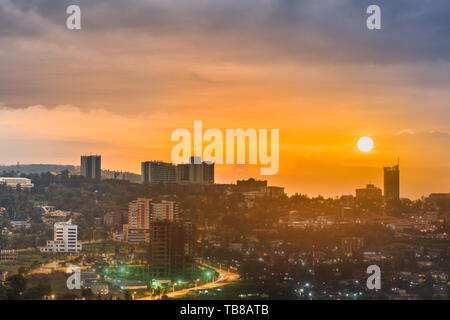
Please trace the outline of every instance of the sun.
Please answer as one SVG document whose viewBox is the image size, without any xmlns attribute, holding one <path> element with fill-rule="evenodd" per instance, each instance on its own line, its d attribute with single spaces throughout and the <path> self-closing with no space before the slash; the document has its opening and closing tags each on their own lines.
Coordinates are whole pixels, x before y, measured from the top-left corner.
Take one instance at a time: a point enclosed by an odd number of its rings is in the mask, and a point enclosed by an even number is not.
<svg viewBox="0 0 450 320">
<path fill-rule="evenodd" d="M 357 144 L 360 151 L 361 150 L 363 152 L 368 152 L 372 150 L 374 146 L 374 142 L 373 141 L 370 137 L 364 136 L 359 139 Z"/>
</svg>

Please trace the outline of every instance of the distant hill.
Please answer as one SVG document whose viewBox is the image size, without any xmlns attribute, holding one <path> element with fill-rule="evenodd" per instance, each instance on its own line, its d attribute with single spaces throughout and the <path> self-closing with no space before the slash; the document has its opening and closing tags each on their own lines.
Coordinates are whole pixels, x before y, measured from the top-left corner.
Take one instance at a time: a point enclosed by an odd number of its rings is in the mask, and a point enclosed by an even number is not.
<svg viewBox="0 0 450 320">
<path fill-rule="evenodd" d="M 45 164 L 21 164 L 20 163 L 19 168 L 20 173 L 29 174 L 38 174 L 44 172 L 60 172 L 66 170 L 73 171 L 75 170 L 75 166 L 71 165 L 67 165 Z M 17 165 L 0 165 L 0 172 L 4 171 L 8 172 L 13 171 L 17 171 Z"/>
<path fill-rule="evenodd" d="M 20 164 L 19 169 L 20 173 L 27 174 L 37 174 L 49 172 L 55 173 L 59 173 L 65 170 L 67 170 L 73 174 L 80 174 L 79 167 L 71 165 L 42 164 Z M 102 170 L 102 179 L 110 179 L 127 180 L 127 181 L 139 183 L 141 178 L 139 174 L 128 172 L 117 171 L 107 170 Z M 3 171 L 8 172 L 17 171 L 17 165 L 0 165 L 0 175 Z"/>
</svg>

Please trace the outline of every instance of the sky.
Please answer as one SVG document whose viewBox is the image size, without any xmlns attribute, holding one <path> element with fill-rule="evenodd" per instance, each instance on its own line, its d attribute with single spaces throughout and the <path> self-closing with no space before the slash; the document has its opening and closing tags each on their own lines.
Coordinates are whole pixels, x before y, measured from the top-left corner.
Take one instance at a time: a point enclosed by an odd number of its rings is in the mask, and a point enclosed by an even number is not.
<svg viewBox="0 0 450 320">
<path fill-rule="evenodd" d="M 216 165 L 216 181 L 224 183 L 251 177 L 268 180 L 270 185 L 285 186 L 288 193 L 330 196 L 353 194 L 355 189 L 369 183 L 382 187 L 382 167 L 396 164 L 400 157 L 401 197 L 417 198 L 435 192 L 450 192 L 450 19 L 450 2 L 443 0 L 402 0 L 392 1 L 362 0 L 128 0 L 0 0 L 0 164 L 36 163 L 79 164 L 80 154 L 100 153 L 104 169 L 140 172 L 140 162 L 148 160 L 171 161 L 171 133 L 179 127 L 193 131 L 193 120 L 201 120 L 205 129 L 280 129 L 280 171 L 274 176 L 260 176 L 258 165 Z M 72 31 L 66 29 L 66 7 L 73 4 L 80 5 L 82 14 L 82 30 Z M 366 8 L 372 4 L 380 5 L 382 30 L 366 29 Z M 370 136 L 376 145 L 371 152 L 363 153 L 357 149 L 356 142 L 360 136 Z"/>
</svg>

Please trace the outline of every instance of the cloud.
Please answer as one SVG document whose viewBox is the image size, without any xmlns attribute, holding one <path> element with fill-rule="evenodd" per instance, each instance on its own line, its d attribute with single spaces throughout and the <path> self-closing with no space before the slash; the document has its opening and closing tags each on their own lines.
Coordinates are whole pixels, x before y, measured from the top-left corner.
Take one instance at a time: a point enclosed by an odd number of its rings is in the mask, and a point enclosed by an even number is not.
<svg viewBox="0 0 450 320">
<path fill-rule="evenodd" d="M 220 83 L 225 91 L 229 82 L 242 80 L 245 70 L 265 70 L 267 77 L 274 76 L 274 83 L 285 79 L 281 73 L 290 67 L 300 78 L 307 64 L 318 69 L 325 85 L 324 77 L 341 84 L 366 83 L 375 89 L 388 81 L 391 86 L 407 85 L 445 89 L 450 83 L 450 41 L 448 37 L 450 5 L 447 1 L 377 1 L 382 8 L 383 29 L 378 32 L 368 31 L 365 26 L 365 10 L 372 1 L 258 0 L 217 0 L 213 1 L 193 0 L 133 0 L 129 1 L 109 0 L 60 0 L 0 0 L 0 39 L 9 45 L 0 47 L 0 68 L 5 71 L 0 74 L 0 99 L 12 108 L 40 104 L 53 107 L 60 104 L 78 105 L 83 109 L 102 108 L 118 112 L 125 110 L 144 111 L 162 108 L 175 111 L 180 107 L 172 102 L 172 97 L 188 91 L 193 94 L 211 82 Z M 82 7 L 82 29 L 79 33 L 65 30 L 66 6 L 75 3 Z M 218 72 L 226 69 L 237 71 L 231 81 Z M 255 79 L 244 79 L 250 86 Z M 333 73 L 338 67 L 342 69 L 340 74 Z"/>
<path fill-rule="evenodd" d="M 126 30 L 131 33 L 143 33 L 154 36 L 189 38 L 198 37 L 213 44 L 215 37 L 226 42 L 236 40 L 248 46 L 253 43 L 282 55 L 315 59 L 328 58 L 334 61 L 342 60 L 348 62 L 373 60 L 379 62 L 440 59 L 448 60 L 450 43 L 447 35 L 450 30 L 450 23 L 448 19 L 450 11 L 450 2 L 443 0 L 424 1 L 420 0 L 376 1 L 382 9 L 383 30 L 379 32 L 370 32 L 365 28 L 366 8 L 374 1 L 288 0 L 216 0 L 212 1 L 194 0 L 187 1 L 181 0 L 133 0 L 129 1 L 109 0 L 64 0 L 56 2 L 49 0 L 1 0 L 0 8 L 12 10 L 18 15 L 8 22 L 10 30 L 22 31 L 23 36 L 27 35 L 28 29 L 20 28 L 33 16 L 52 23 L 55 28 L 63 28 L 65 24 L 65 8 L 71 4 L 77 3 L 82 7 L 84 27 L 87 31 L 94 34 L 99 32 Z"/>
</svg>

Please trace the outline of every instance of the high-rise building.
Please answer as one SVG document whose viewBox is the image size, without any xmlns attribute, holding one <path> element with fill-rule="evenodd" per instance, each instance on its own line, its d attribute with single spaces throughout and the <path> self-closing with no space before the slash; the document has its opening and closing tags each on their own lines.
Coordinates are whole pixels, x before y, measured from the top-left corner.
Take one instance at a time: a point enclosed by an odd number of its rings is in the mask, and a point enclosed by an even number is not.
<svg viewBox="0 0 450 320">
<path fill-rule="evenodd" d="M 177 219 L 178 211 L 178 204 L 172 201 L 162 200 L 160 203 L 152 202 L 152 199 L 146 198 L 137 198 L 139 199 L 129 202 L 128 223 L 123 226 L 123 230 L 124 240 L 130 243 L 146 243 L 150 242 L 150 226 L 153 221 L 174 221 Z"/>
<path fill-rule="evenodd" d="M 203 183 L 206 184 L 214 184 L 215 180 L 215 167 L 213 162 L 203 162 Z"/>
<path fill-rule="evenodd" d="M 158 221 L 152 222 L 150 234 L 151 235 L 149 261 L 150 267 L 150 271 L 155 278 L 180 278 L 189 279 L 193 277 L 195 270 L 194 247 L 194 235 L 192 222 L 187 219 L 182 221 Z"/>
<path fill-rule="evenodd" d="M 201 159 L 198 157 L 191 157 L 189 163 L 177 165 L 176 170 L 176 179 L 178 183 L 208 184 L 214 184 L 214 162 L 201 162 Z"/>
<path fill-rule="evenodd" d="M 176 183 L 176 166 L 172 164 L 159 161 L 147 161 L 141 163 L 141 182 L 144 183 L 154 184 L 163 183 Z"/>
<path fill-rule="evenodd" d="M 139 198 L 129 203 L 128 218 L 128 223 L 123 226 L 123 232 L 124 240 L 132 244 L 144 243 L 148 243 L 150 240 L 150 210 L 152 199 L 143 198 Z"/>
<path fill-rule="evenodd" d="M 390 167 L 384 167 L 384 196 L 386 200 L 399 200 L 400 196 L 399 189 L 399 166 L 397 163 L 397 165 Z"/>
<path fill-rule="evenodd" d="M 150 219 L 150 223 L 154 221 L 161 221 L 165 220 L 170 221 L 176 221 L 178 216 L 178 205 L 176 202 L 172 201 L 163 200 L 159 203 L 152 202 L 151 204 Z"/>
<path fill-rule="evenodd" d="M 85 177 L 89 179 L 100 179 L 101 177 L 101 156 L 99 155 L 92 155 L 88 156 L 81 156 L 81 161 L 80 174 Z"/>
<path fill-rule="evenodd" d="M 150 226 L 150 211 L 152 199 L 144 198 L 137 198 L 139 199 L 129 202 L 129 210 L 128 223 L 130 228 L 144 228 L 148 229 Z"/>
<path fill-rule="evenodd" d="M 46 247 L 41 247 L 40 250 L 42 252 L 76 252 L 81 251 L 82 247 L 81 243 L 78 242 L 77 233 L 77 225 L 73 225 L 71 220 L 65 222 L 58 222 L 54 224 L 54 237 L 53 241 L 47 241 Z"/>
</svg>

